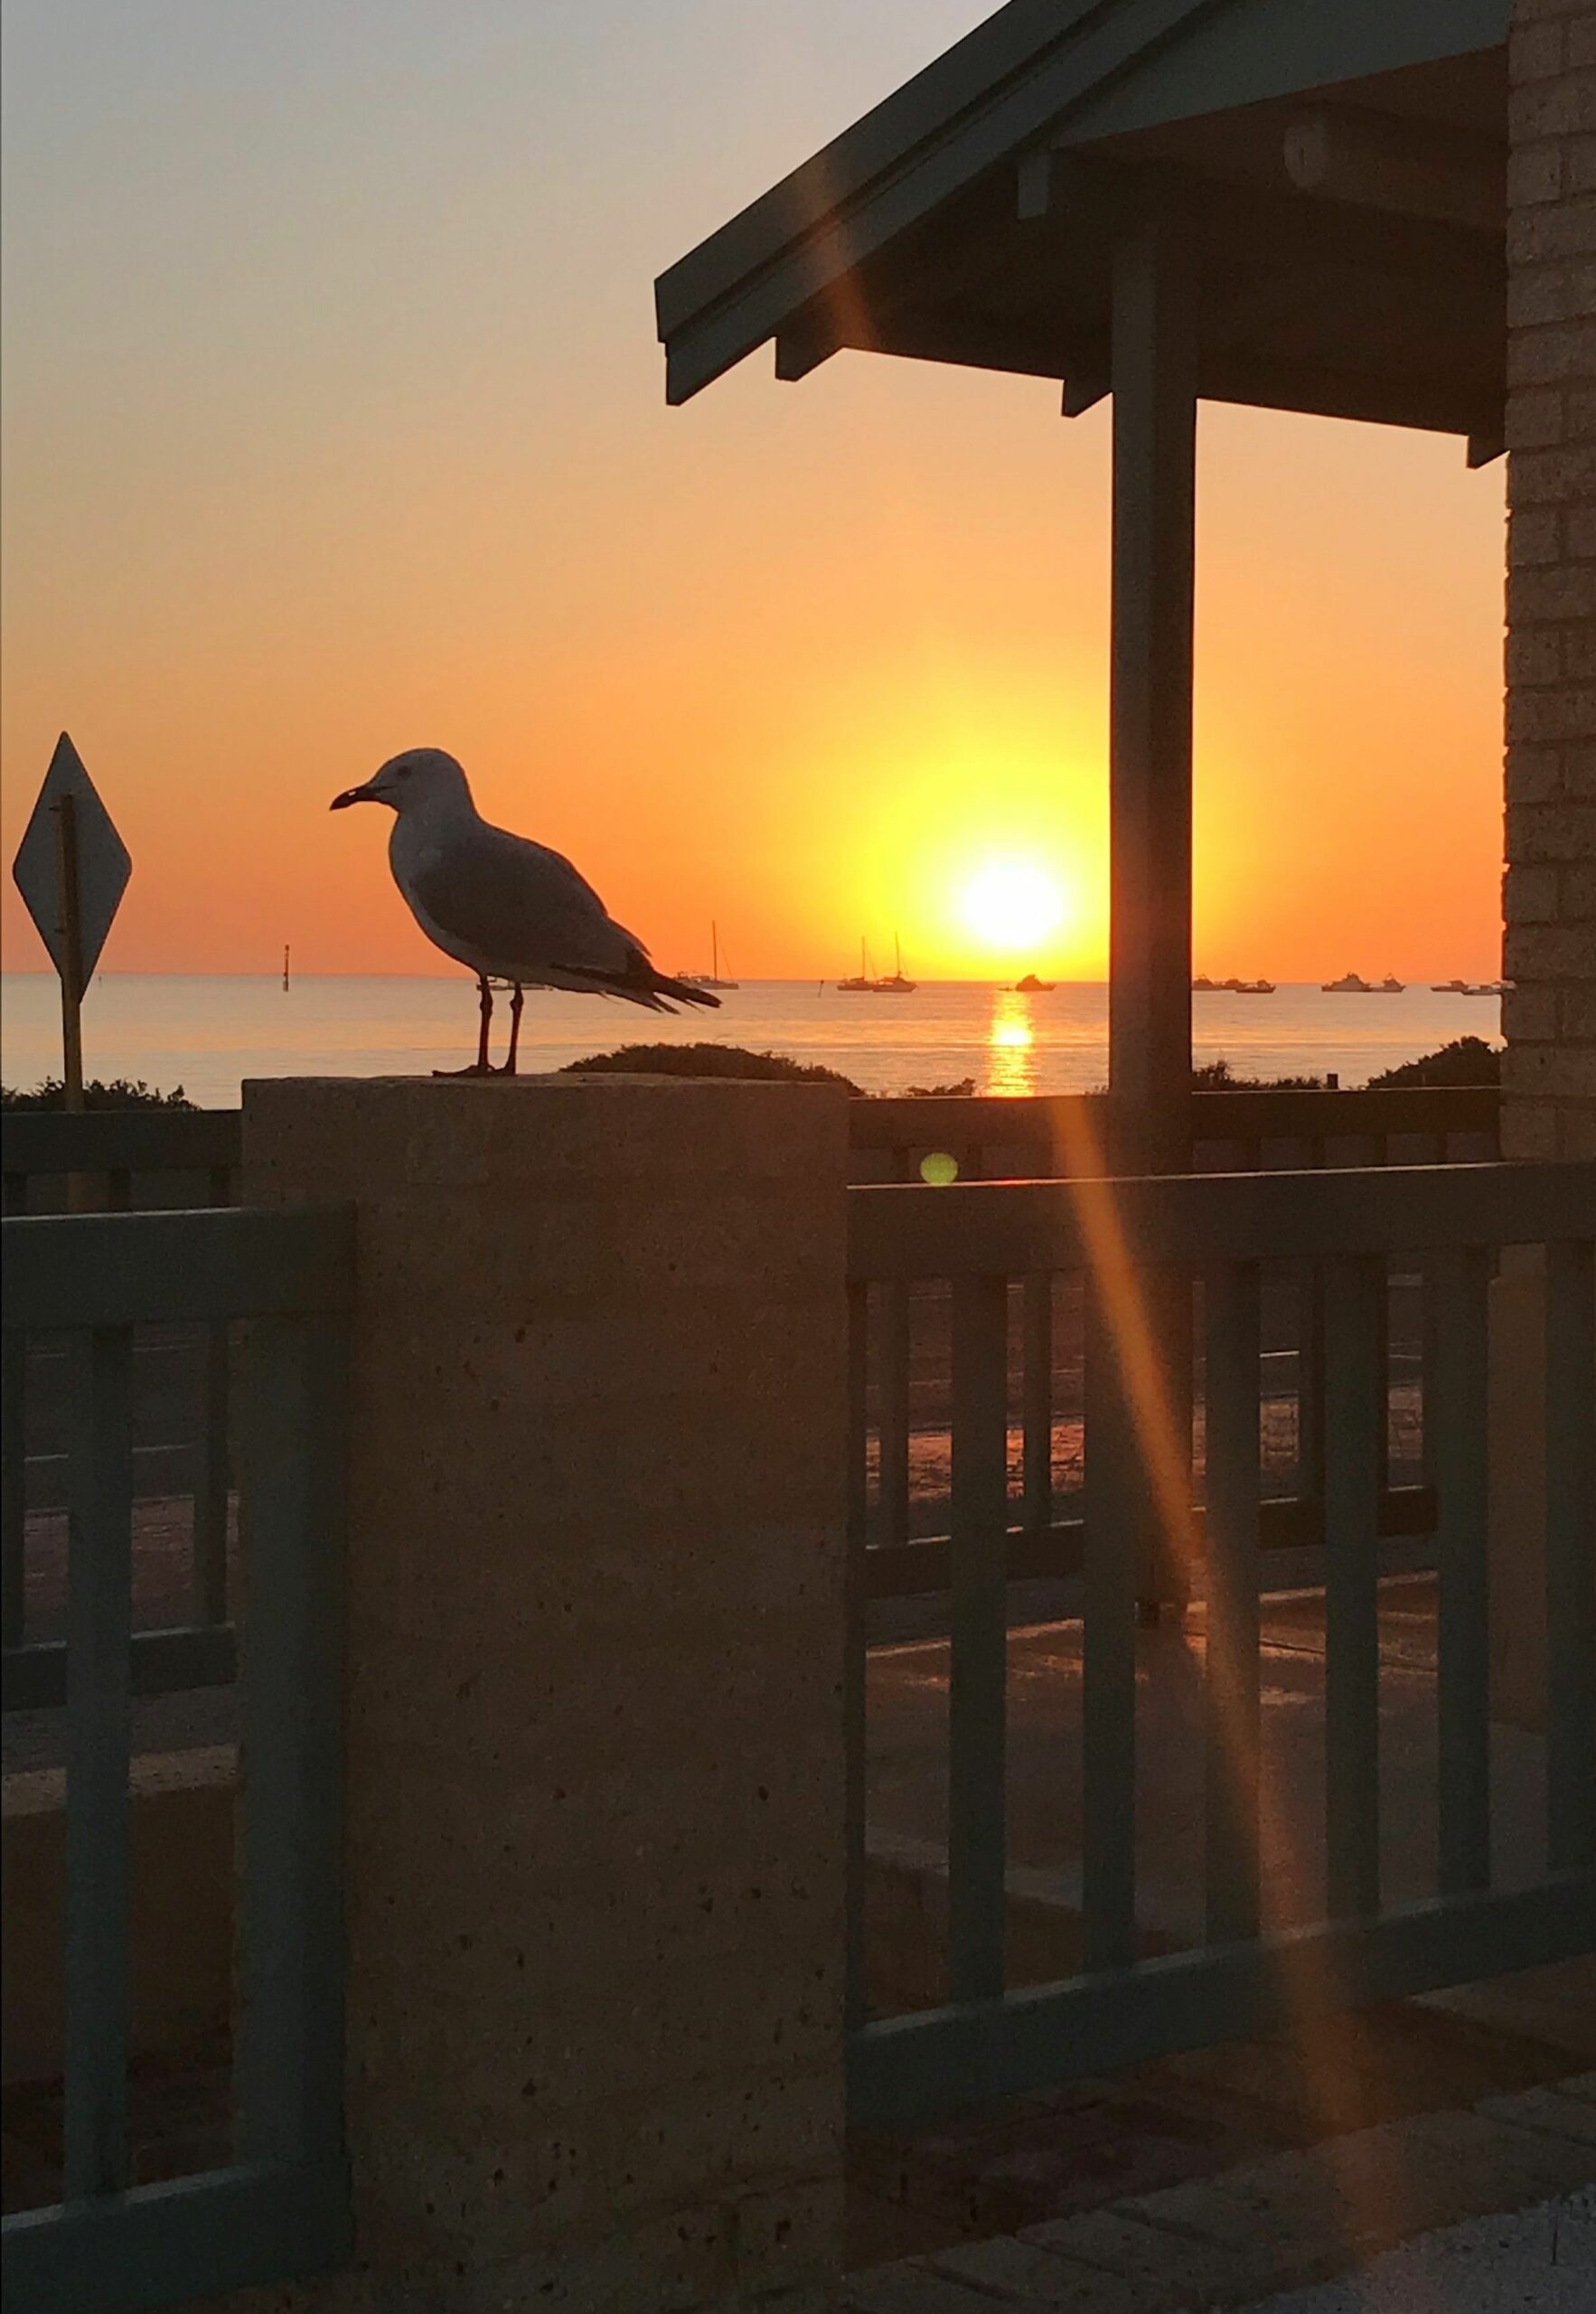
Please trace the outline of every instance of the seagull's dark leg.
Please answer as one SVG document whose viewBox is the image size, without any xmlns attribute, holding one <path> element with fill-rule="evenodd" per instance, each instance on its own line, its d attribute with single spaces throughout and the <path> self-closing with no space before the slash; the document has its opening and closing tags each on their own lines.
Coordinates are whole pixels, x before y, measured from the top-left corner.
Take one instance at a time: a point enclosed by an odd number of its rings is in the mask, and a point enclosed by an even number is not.
<svg viewBox="0 0 1596 2314">
<path fill-rule="evenodd" d="M 480 1022 L 478 1051 L 475 1061 L 459 1070 L 434 1070 L 434 1077 L 481 1076 L 493 1073 L 489 1058 L 489 1036 L 493 1008 L 493 998 L 489 981 L 485 975 L 479 975 L 477 983 L 479 992 Z"/>
<path fill-rule="evenodd" d="M 511 1006 L 511 1029 L 506 1059 L 502 1073 L 511 1076 L 516 1075 L 519 1036 L 521 1015 L 524 1004 L 524 992 L 521 983 L 516 983 L 512 984 Z"/>
</svg>

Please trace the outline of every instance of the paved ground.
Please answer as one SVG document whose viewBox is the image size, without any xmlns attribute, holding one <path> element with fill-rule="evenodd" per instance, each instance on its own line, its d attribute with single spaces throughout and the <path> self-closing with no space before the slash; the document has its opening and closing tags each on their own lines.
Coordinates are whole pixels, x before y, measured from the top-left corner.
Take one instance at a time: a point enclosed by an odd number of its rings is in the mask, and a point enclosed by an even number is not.
<svg viewBox="0 0 1596 2314">
<path fill-rule="evenodd" d="M 1596 2305 L 1596 2189 L 1591 2189 L 1527 2211 L 1441 2230 L 1385 2255 L 1341 2281 L 1273 2297 L 1246 2314 L 1589 2314 Z"/>
<path fill-rule="evenodd" d="M 969 2241 L 853 2273 L 844 2290 L 848 2314 L 993 2314 L 994 2305 L 1039 2314 L 1190 2314 L 1214 2307 L 1285 2314 L 1496 2314 L 1508 2307 L 1563 2314 L 1591 2314 L 1596 2298 L 1596 2073 L 1480 2102 L 1470 2109 L 1422 2113 L 981 2242 Z"/>
</svg>

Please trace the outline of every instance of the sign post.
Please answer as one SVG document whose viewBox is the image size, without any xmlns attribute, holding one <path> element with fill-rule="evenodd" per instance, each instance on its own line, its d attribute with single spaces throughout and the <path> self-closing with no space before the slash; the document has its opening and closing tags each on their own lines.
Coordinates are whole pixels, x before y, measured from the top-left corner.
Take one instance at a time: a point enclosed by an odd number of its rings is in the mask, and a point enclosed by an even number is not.
<svg viewBox="0 0 1596 2314">
<path fill-rule="evenodd" d="M 13 875 L 60 978 L 61 993 L 63 1106 L 80 1112 L 85 1104 L 80 1020 L 82 1001 L 131 873 L 131 859 L 68 735 L 62 732 L 13 865 Z"/>
<path fill-rule="evenodd" d="M 60 973 L 62 1015 L 63 1069 L 63 1107 L 70 1112 L 81 1112 L 83 1105 L 81 1030 L 82 961 L 75 798 L 70 792 L 62 794 L 52 807 L 55 820 L 58 900 L 58 917 L 62 936 L 63 956 Z"/>
</svg>

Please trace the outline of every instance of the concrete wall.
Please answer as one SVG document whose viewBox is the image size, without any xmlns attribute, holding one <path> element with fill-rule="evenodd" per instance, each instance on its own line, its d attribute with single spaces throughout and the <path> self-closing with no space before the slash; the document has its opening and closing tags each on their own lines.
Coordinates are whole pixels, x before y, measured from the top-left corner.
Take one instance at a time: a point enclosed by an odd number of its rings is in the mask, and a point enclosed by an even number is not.
<svg viewBox="0 0 1596 2314">
<path fill-rule="evenodd" d="M 1504 1075 L 1503 1156 L 1535 1159 L 1596 1156 L 1596 8 L 1570 0 L 1518 0 L 1510 49 L 1507 411 L 1509 531 L 1505 974 L 1516 984 L 1503 1004 L 1507 1051 Z"/>
<path fill-rule="evenodd" d="M 249 1202 L 355 1200 L 358 1273 L 349 1563 L 348 2108 L 361 2271 L 312 2302 L 389 2309 L 817 2307 L 828 2303 L 840 2253 L 843 1936 L 841 1710 L 846 1102 L 829 1088 L 557 1077 L 507 1082 L 284 1082 L 245 1088 L 245 1194 Z"/>
</svg>

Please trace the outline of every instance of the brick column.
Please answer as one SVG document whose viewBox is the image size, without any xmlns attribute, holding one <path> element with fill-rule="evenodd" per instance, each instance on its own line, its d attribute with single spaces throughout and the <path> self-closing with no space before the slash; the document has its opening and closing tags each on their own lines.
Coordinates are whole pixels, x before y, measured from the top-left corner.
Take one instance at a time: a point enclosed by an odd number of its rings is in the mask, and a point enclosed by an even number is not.
<svg viewBox="0 0 1596 2314">
<path fill-rule="evenodd" d="M 444 2314 L 515 2307 L 629 2309 L 827 2305 L 840 2253 L 845 1098 L 831 1088 L 558 1077 L 513 1082 L 285 1082 L 245 1088 L 245 1197 L 253 1203 L 352 1199 L 358 1209 L 349 1575 L 347 2096 L 360 2268 L 296 2302 Z"/>
<path fill-rule="evenodd" d="M 1577 0 L 1517 0 L 1510 46 L 1507 407 L 1509 529 L 1505 975 L 1516 984 L 1505 1002 L 1504 1156 L 1565 1159 L 1596 1155 L 1596 9 Z"/>
</svg>

